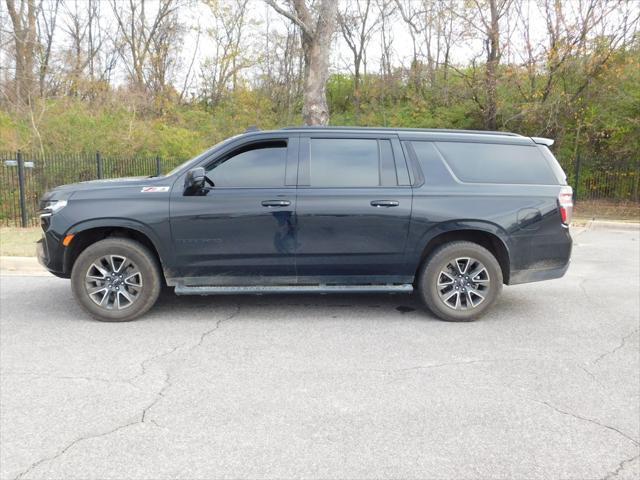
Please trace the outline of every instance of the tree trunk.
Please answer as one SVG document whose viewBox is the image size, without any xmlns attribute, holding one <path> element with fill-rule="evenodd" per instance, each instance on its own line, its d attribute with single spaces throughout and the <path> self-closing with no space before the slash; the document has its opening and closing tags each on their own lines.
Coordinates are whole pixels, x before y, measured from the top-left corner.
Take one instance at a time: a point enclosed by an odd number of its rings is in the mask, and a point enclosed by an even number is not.
<svg viewBox="0 0 640 480">
<path fill-rule="evenodd" d="M 18 105 L 26 105 L 31 103 L 32 97 L 35 91 L 35 77 L 34 72 L 35 58 L 36 34 L 36 4 L 35 0 L 20 0 L 20 7 L 16 10 L 15 0 L 6 0 L 8 10 L 12 23 L 14 31 L 15 53 L 15 100 Z M 26 9 L 26 17 L 22 14 Z"/>
<path fill-rule="evenodd" d="M 497 5 L 497 0 L 489 0 L 490 12 L 490 27 L 487 33 L 487 57 L 485 82 L 486 88 L 486 100 L 484 112 L 484 120 L 485 128 L 489 130 L 497 130 L 497 71 L 500 55 L 500 48 L 499 41 L 500 37 L 499 24 L 499 15 Z"/>
<path fill-rule="evenodd" d="M 305 62 L 305 79 L 302 114 L 305 125 L 327 125 L 329 121 L 329 113 L 326 95 L 326 84 L 328 79 L 329 55 L 329 45 L 330 39 L 315 38 L 310 41 L 304 42 Z"/>
<path fill-rule="evenodd" d="M 282 15 L 288 18 L 302 30 L 302 47 L 304 55 L 304 86 L 302 115 L 304 124 L 309 126 L 316 125 L 327 125 L 329 121 L 329 111 L 326 96 L 326 85 L 329 75 L 329 56 L 332 37 L 336 27 L 337 19 L 337 0 L 321 0 L 315 3 L 314 15 L 303 0 L 291 0 L 290 4 L 293 8 L 293 12 L 280 7 L 275 0 L 265 0 L 269 5 Z"/>
<path fill-rule="evenodd" d="M 360 116 L 361 110 L 361 72 L 360 74 L 361 66 L 361 60 L 358 56 L 354 63 L 354 109 L 355 119 L 356 123 L 359 123 Z"/>
</svg>

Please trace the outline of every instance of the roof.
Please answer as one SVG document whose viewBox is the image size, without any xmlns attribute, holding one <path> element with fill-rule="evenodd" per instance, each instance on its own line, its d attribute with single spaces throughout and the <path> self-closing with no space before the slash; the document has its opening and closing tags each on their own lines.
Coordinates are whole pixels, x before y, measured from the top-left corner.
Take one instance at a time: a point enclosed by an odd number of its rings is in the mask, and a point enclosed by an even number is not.
<svg viewBox="0 0 640 480">
<path fill-rule="evenodd" d="M 334 133 L 338 135 L 346 134 L 346 135 L 359 133 L 368 134 L 398 135 L 400 140 L 427 141 L 451 141 L 481 143 L 491 143 L 534 146 L 535 144 L 532 138 L 509 132 L 473 130 L 437 129 L 403 128 L 373 127 L 333 126 L 302 126 L 298 127 L 286 127 L 279 130 L 262 131 L 251 129 L 244 134 L 259 137 L 267 137 L 285 133 Z M 537 139 L 537 143 L 542 143 L 541 139 Z"/>
<path fill-rule="evenodd" d="M 385 132 L 389 133 L 396 132 L 418 133 L 459 134 L 477 134 L 516 137 L 521 137 L 521 135 L 515 133 L 498 131 L 473 130 L 455 129 L 442 129 L 420 128 L 403 128 L 381 127 L 367 127 L 345 126 L 302 126 L 298 127 L 285 127 L 281 130 L 295 130 L 308 131 L 312 130 L 323 131 L 350 131 L 373 132 Z"/>
<path fill-rule="evenodd" d="M 242 136 L 248 135 L 268 138 L 285 132 L 290 133 L 321 133 L 328 134 L 334 133 L 341 136 L 357 133 L 373 135 L 377 134 L 386 135 L 396 135 L 402 140 L 446 142 L 497 143 L 511 145 L 524 145 L 533 146 L 537 144 L 549 146 L 553 145 L 553 140 L 547 138 L 529 137 L 510 132 L 500 132 L 488 130 L 458 130 L 443 128 L 406 128 L 372 127 L 304 126 L 300 127 L 286 127 L 279 130 L 260 130 L 251 126 Z"/>
</svg>

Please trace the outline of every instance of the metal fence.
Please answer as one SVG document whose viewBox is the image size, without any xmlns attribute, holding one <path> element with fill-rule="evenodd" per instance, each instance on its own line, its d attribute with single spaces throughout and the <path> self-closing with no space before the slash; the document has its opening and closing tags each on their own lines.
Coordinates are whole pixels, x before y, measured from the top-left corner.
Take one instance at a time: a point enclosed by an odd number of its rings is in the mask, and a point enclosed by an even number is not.
<svg viewBox="0 0 640 480">
<path fill-rule="evenodd" d="M 0 226 L 34 226 L 38 224 L 37 213 L 39 201 L 44 192 L 59 185 L 97 179 L 104 179 L 133 176 L 159 175 L 170 170 L 186 159 L 162 158 L 158 156 L 146 157 L 133 157 L 103 156 L 99 152 L 89 155 L 61 155 L 19 152 L 0 152 Z"/>
<path fill-rule="evenodd" d="M 159 175 L 173 168 L 186 159 L 152 157 L 131 157 L 103 156 L 99 152 L 89 155 L 63 155 L 16 152 L 0 152 L 0 226 L 26 226 L 37 225 L 37 213 L 39 199 L 45 191 L 59 185 L 95 179 L 132 176 Z M 613 171 L 605 171 L 591 168 L 592 162 L 585 162 L 570 171 L 569 182 L 574 188 L 577 211 L 583 211 L 587 216 L 596 215 L 601 211 L 615 216 L 616 212 L 622 212 L 623 216 L 634 218 L 640 216 L 640 170 L 637 165 L 617 169 Z"/>
</svg>

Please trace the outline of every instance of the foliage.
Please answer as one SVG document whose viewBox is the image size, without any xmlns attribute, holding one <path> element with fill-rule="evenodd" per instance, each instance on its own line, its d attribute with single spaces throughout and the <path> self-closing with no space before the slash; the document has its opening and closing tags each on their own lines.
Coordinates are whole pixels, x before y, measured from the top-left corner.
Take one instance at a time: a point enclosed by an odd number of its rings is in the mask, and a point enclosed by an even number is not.
<svg viewBox="0 0 640 480">
<path fill-rule="evenodd" d="M 264 129 L 277 128 L 301 121 L 301 100 L 296 101 L 293 117 L 262 88 L 241 84 L 225 94 L 214 106 L 207 102 L 179 101 L 178 96 L 168 96 L 160 112 L 146 97 L 126 88 L 106 89 L 100 84 L 101 94 L 95 98 L 61 97 L 42 100 L 27 111 L 0 111 L 0 150 L 28 150 L 64 154 L 91 153 L 97 150 L 112 155 L 160 155 L 164 157 L 188 158 L 226 137 L 239 133 L 254 124 Z M 556 82 L 548 99 L 541 101 L 545 71 L 534 79 L 535 88 L 523 94 L 522 85 L 532 83 L 526 68 L 513 65 L 501 66 L 498 73 L 498 123 L 501 129 L 533 136 L 548 136 L 556 139 L 556 154 L 568 173 L 572 174 L 575 155 L 580 154 L 589 169 L 603 171 L 638 164 L 640 152 L 640 50 L 636 47 L 615 52 L 597 72 L 589 78 L 587 87 L 575 95 L 584 78 L 576 69 L 588 59 L 575 60 L 576 64 L 568 66 L 562 82 Z M 359 113 L 354 110 L 354 78 L 347 74 L 333 74 L 326 86 L 332 125 L 347 125 L 482 129 L 483 119 L 470 87 L 464 80 L 465 69 L 458 75 L 449 75 L 446 86 L 441 68 L 437 73 L 435 86 L 425 85 L 418 91 L 402 70 L 398 70 L 388 77 L 376 73 L 363 76 Z"/>
</svg>

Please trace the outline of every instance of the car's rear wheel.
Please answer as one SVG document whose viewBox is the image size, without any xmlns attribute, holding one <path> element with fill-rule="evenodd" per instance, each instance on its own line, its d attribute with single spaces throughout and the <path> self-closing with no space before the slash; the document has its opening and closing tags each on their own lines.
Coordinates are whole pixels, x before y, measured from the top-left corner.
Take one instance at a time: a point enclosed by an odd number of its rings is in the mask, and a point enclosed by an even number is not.
<svg viewBox="0 0 640 480">
<path fill-rule="evenodd" d="M 425 261 L 419 274 L 418 283 L 418 292 L 426 306 L 442 320 L 459 322 L 472 321 L 483 315 L 495 301 L 501 291 L 503 280 L 501 268 L 497 260 L 486 248 L 472 242 L 456 241 L 444 245 L 435 250 Z"/>
<path fill-rule="evenodd" d="M 73 266 L 71 277 L 71 284 L 73 293 L 81 307 L 96 319 L 108 322 L 121 322 L 133 320 L 148 311 L 156 302 L 162 286 L 160 269 L 154 256 L 145 246 L 133 240 L 113 237 L 102 240 L 87 247 L 79 256 Z"/>
</svg>

